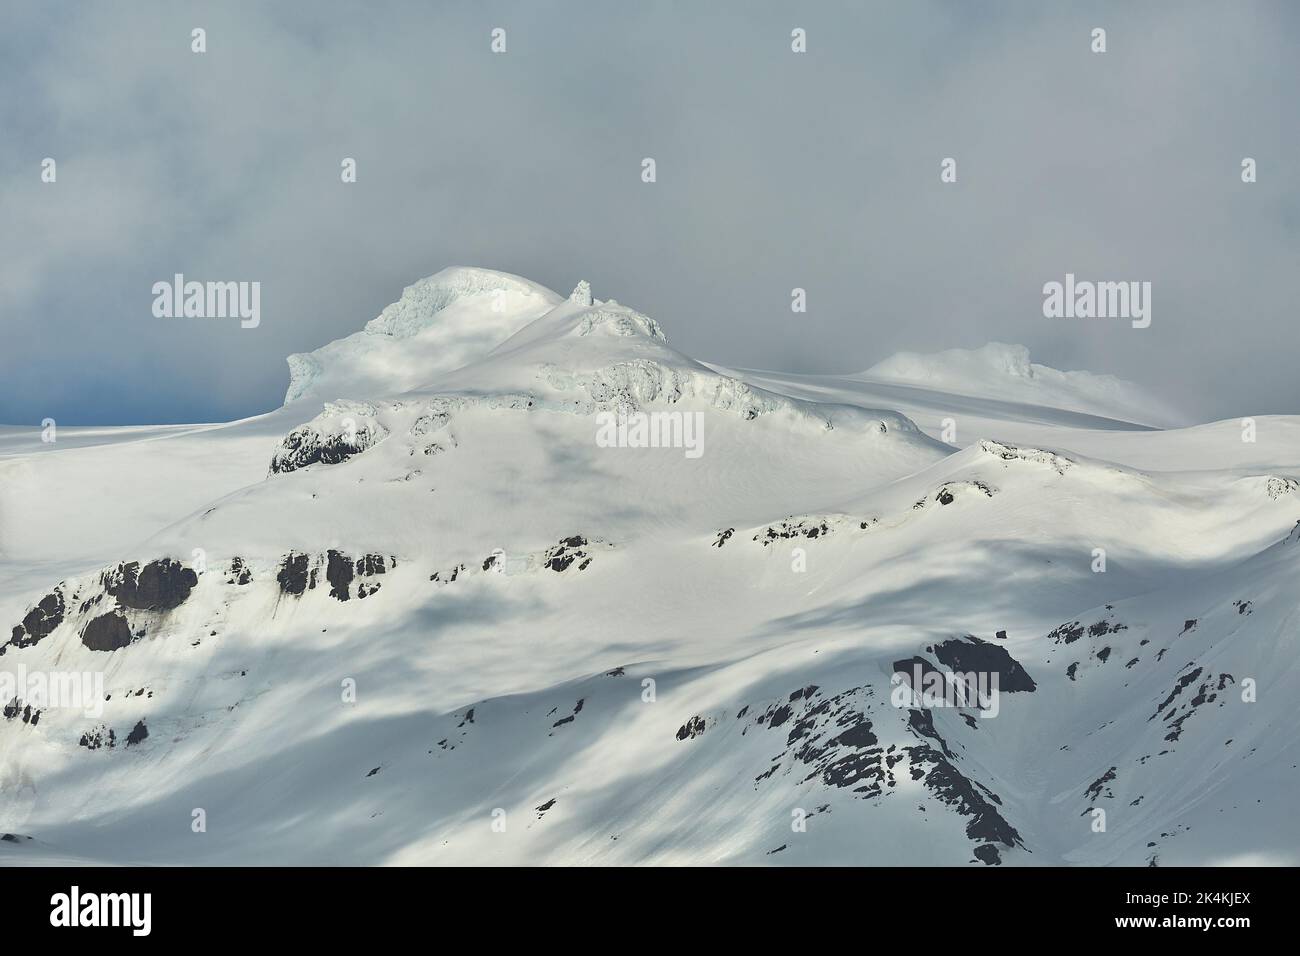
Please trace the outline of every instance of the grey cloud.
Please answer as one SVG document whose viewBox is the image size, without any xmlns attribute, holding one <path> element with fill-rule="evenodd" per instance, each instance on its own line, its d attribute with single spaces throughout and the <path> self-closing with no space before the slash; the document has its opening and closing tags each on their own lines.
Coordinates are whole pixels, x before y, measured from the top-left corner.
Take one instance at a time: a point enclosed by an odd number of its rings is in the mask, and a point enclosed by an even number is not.
<svg viewBox="0 0 1300 956">
<path fill-rule="evenodd" d="M 838 373 L 864 368 L 894 352 L 1022 341 L 1042 364 L 1114 373 L 1151 387 L 1207 419 L 1300 410 L 1293 358 L 1300 351 L 1290 284 L 1300 248 L 1300 135 L 1293 120 L 1300 61 L 1293 54 L 1300 17 L 1289 4 L 1109 3 L 1074 9 L 1031 3 L 551 3 L 26 4 L 14 10 L 0 44 L 0 118 L 7 133 L 0 161 L 1 421 L 133 422 L 229 419 L 278 405 L 288 378 L 284 357 L 357 330 L 413 280 L 455 263 L 507 269 L 566 292 L 578 278 L 656 317 L 686 352 L 732 366 Z M 1154 324 L 1139 332 L 1120 322 L 1044 319 L 1040 287 L 1065 274 L 1153 282 Z M 262 281 L 262 327 L 152 317 L 150 286 L 173 275 Z M 1238 165 L 1246 154 L 1259 160 L 1260 182 L 1242 185 Z M 957 157 L 959 183 L 939 184 L 939 159 Z M 507 28 L 509 53 L 489 54 L 488 30 Z M 791 27 L 808 29 L 809 54 L 789 53 Z M 359 183 L 339 183 L 341 157 L 358 158 Z M 1109 53 L 1088 52 L 1091 27 L 1108 29 Z M 809 313 L 789 313 L 791 287 L 808 289 Z M 58 184 L 38 182 L 43 156 L 59 160 Z M 191 27 L 207 29 L 209 53 L 189 53 Z M 657 158 L 659 182 L 639 182 L 641 157 Z"/>
</svg>

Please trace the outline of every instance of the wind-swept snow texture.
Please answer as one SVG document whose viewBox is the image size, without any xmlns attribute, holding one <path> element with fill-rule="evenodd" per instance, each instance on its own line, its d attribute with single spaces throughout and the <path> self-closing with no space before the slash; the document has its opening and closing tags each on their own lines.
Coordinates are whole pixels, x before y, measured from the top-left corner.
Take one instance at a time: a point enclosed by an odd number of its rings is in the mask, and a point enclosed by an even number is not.
<svg viewBox="0 0 1300 956">
<path fill-rule="evenodd" d="M 990 343 L 977 350 L 954 349 L 934 354 L 899 353 L 881 362 L 861 374 L 863 380 L 881 383 L 914 385 L 987 398 L 998 398 L 1162 426 L 1186 423 L 1175 411 L 1136 385 L 1111 376 L 1079 371 L 1064 372 L 1032 362 L 1025 346 Z"/>
<path fill-rule="evenodd" d="M 1125 382 L 1031 364 L 1021 347 L 891 358 L 862 375 L 835 378 L 729 371 L 677 352 L 658 321 L 579 286 L 569 298 L 502 272 L 453 268 L 416 283 L 361 332 L 291 360 L 287 405 L 262 417 L 217 426 L 61 429 L 53 445 L 32 429 L 0 429 L 0 681 L 0 834 L 0 863 L 312 864 L 601 863 L 1084 865 L 1300 863 L 1300 826 L 1292 809 L 1300 772 L 1295 703 L 1300 697 L 1300 416 L 1258 416 L 1251 437 L 1238 421 L 1159 430 L 1172 416 Z M 102 679 L 104 700 L 77 708 L 39 688 L 76 675 Z"/>
</svg>

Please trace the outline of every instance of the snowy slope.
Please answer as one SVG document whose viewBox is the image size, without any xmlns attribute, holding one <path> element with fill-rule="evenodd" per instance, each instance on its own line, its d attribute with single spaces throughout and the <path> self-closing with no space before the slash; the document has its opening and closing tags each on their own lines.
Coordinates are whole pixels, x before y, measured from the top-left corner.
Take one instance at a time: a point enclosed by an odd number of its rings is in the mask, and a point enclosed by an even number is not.
<svg viewBox="0 0 1300 956">
<path fill-rule="evenodd" d="M 103 674 L 103 713 L 11 700 L 0 718 L 0 821 L 0 863 L 840 863 L 992 865 L 1298 862 L 1300 832 L 1285 798 L 1298 779 L 1296 625 L 1300 615 L 1300 417 L 1260 417 L 1251 443 L 1235 421 L 1162 432 L 1130 421 L 1072 372 L 1077 403 L 1038 365 L 1029 391 L 956 371 L 900 385 L 911 358 L 868 377 L 832 378 L 727 371 L 674 350 L 659 322 L 579 286 L 568 299 L 507 274 L 455 268 L 416 284 L 365 331 L 290 362 L 295 378 L 286 407 L 248 421 L 190 428 L 65 430 L 51 447 L 30 430 L 0 429 L 0 672 Z M 700 447 L 608 447 L 599 440 L 603 415 L 698 414 Z M 896 672 L 997 674 L 1001 690 L 983 709 L 902 697 Z"/>
<path fill-rule="evenodd" d="M 477 359 L 530 321 L 549 311 L 560 299 L 548 289 L 516 276 L 482 269 L 460 267 L 448 269 L 408 286 L 398 301 L 388 306 L 359 332 L 309 353 L 289 355 L 290 381 L 285 403 L 305 398 L 329 399 L 348 394 L 366 395 L 413 388 Z"/>
<path fill-rule="evenodd" d="M 1062 371 L 1030 361 L 1029 351 L 1024 346 L 990 342 L 978 350 L 953 349 L 931 354 L 901 352 L 879 363 L 857 376 L 866 382 L 940 388 L 957 394 L 1012 401 L 1152 425 L 1186 424 L 1182 417 L 1158 398 L 1135 385 L 1115 377 L 1082 371 Z"/>
</svg>

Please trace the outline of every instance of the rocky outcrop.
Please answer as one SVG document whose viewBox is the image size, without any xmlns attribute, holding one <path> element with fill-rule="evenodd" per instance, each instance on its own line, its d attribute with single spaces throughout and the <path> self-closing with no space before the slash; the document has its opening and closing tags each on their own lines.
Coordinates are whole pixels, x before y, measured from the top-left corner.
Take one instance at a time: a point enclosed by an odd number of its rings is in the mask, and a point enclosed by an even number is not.
<svg viewBox="0 0 1300 956">
<path fill-rule="evenodd" d="M 81 640 L 84 646 L 91 650 L 109 652 L 121 649 L 129 645 L 136 639 L 125 616 L 119 611 L 112 611 L 92 619 L 82 631 Z"/>
<path fill-rule="evenodd" d="M 52 592 L 41 599 L 24 617 L 21 623 L 13 629 L 9 643 L 20 648 L 34 645 L 54 631 L 64 620 L 66 609 L 62 587 L 56 587 Z"/>
<path fill-rule="evenodd" d="M 986 642 L 969 634 L 962 638 L 945 641 L 934 646 L 931 650 L 940 662 L 956 673 L 967 674 L 973 673 L 998 674 L 998 690 L 1006 693 L 1023 692 L 1034 692 L 1036 684 L 1019 662 L 1012 658 L 1004 647 Z"/>
<path fill-rule="evenodd" d="M 168 611 L 180 606 L 188 597 L 198 580 L 197 574 L 191 569 L 169 559 L 161 559 L 150 562 L 142 567 L 139 562 L 121 564 L 115 570 L 104 573 L 103 582 L 106 592 L 113 597 L 121 607 L 149 611 Z"/>
<path fill-rule="evenodd" d="M 316 464 L 332 465 L 341 463 L 367 450 L 387 437 L 389 431 L 376 419 L 377 409 L 368 402 L 336 402 L 327 404 L 323 413 L 314 420 L 288 433 L 274 453 L 270 467 L 270 474 L 285 474 Z"/>
<path fill-rule="evenodd" d="M 353 581 L 358 578 L 368 578 L 383 574 L 397 566 L 396 558 L 375 553 L 364 554 L 355 559 L 339 551 L 331 549 L 321 558 L 307 554 L 291 552 L 282 559 L 277 575 L 281 593 L 296 596 L 315 589 L 322 569 L 326 582 L 330 587 L 329 595 L 340 601 L 351 600 Z M 375 582 L 362 582 L 358 587 L 356 597 L 364 598 L 378 591 L 380 586 Z"/>
</svg>

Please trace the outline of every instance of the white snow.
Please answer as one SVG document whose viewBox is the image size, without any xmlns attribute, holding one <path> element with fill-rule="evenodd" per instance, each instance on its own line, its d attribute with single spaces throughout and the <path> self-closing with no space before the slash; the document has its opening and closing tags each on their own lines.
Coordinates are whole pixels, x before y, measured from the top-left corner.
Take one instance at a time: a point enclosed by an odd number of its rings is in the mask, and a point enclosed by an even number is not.
<svg viewBox="0 0 1300 956">
<path fill-rule="evenodd" d="M 673 348 L 658 321 L 579 286 L 569 299 L 504 273 L 458 268 L 417 283 L 363 331 L 299 358 L 287 406 L 241 423 L 148 429 L 62 429 L 51 446 L 34 429 L 0 428 L 0 673 L 100 673 L 109 697 L 99 718 L 59 706 L 0 718 L 0 831 L 33 838 L 0 844 L 1 863 L 980 863 L 992 850 L 1004 865 L 1300 862 L 1300 827 L 1289 803 L 1300 773 L 1294 701 L 1299 698 L 1300 416 L 1257 416 L 1253 443 L 1235 421 L 1151 429 L 1153 401 L 1110 378 L 1044 369 L 1015 346 L 885 361 L 861 377 L 799 376 L 709 366 Z M 914 712 L 890 703 L 895 661 L 969 652 L 967 634 L 1006 652 L 1037 686 L 1001 695 L 996 718 L 941 708 Z M 703 455 L 693 460 L 677 448 L 600 447 L 596 417 L 608 411 L 703 415 Z M 122 563 L 165 558 L 196 570 L 194 589 L 169 610 L 121 596 Z M 132 642 L 111 652 L 85 646 L 84 628 L 105 614 L 124 617 Z M 41 601 L 58 591 L 60 623 L 43 635 Z M 1105 832 L 1092 830 L 1093 808 L 1107 811 Z M 195 808 L 206 811 L 206 833 L 191 829 Z M 142 721 L 149 736 L 125 743 Z"/>
<path fill-rule="evenodd" d="M 476 358 L 561 301 L 554 292 L 514 275 L 478 268 L 453 267 L 406 287 L 400 299 L 387 307 L 361 331 L 309 353 L 288 357 L 291 379 L 285 403 L 304 398 L 335 398 L 350 394 L 366 395 L 405 391 L 434 380 L 441 373 L 459 368 Z"/>
<path fill-rule="evenodd" d="M 1161 400 L 1133 384 L 1111 376 L 1082 371 L 1062 371 L 1031 362 L 1027 347 L 993 342 L 974 350 L 953 349 L 931 354 L 901 352 L 871 367 L 859 376 L 866 381 L 934 387 L 957 394 L 1022 402 L 1151 425 L 1187 424 L 1185 420 Z"/>
</svg>

